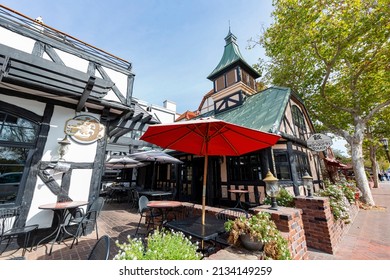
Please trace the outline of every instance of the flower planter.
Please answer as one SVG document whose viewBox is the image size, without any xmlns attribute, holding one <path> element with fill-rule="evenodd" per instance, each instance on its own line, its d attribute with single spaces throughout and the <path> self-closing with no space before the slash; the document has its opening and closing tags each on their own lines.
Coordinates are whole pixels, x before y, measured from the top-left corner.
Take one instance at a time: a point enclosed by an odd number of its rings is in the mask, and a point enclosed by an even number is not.
<svg viewBox="0 0 390 280">
<path fill-rule="evenodd" d="M 240 240 L 244 248 L 251 251 L 260 251 L 264 248 L 263 247 L 264 244 L 256 239 L 253 239 L 249 236 L 251 235 L 243 234 L 241 235 L 240 236 Z"/>
</svg>

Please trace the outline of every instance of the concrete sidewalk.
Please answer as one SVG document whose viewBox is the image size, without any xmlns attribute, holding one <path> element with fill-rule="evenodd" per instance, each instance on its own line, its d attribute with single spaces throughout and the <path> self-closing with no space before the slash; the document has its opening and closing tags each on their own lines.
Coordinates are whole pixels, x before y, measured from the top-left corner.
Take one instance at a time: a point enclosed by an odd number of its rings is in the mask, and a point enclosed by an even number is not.
<svg viewBox="0 0 390 280">
<path fill-rule="evenodd" d="M 382 182 L 379 188 L 371 189 L 377 206 L 381 206 L 381 209 L 360 210 L 347 233 L 343 237 L 341 241 L 337 246 L 334 254 L 329 254 L 308 249 L 309 260 L 390 260 L 390 182 Z M 98 222 L 99 228 L 99 236 L 106 234 L 110 236 L 112 240 L 110 258 L 112 259 L 118 250 L 114 243 L 117 239 L 121 242 L 125 241 L 129 235 L 134 235 L 140 217 L 136 209 L 132 209 L 125 203 L 117 203 L 113 202 L 105 205 Z M 60 244 L 55 244 L 53 248 L 53 252 L 50 256 L 45 253 L 46 249 L 45 245 L 40 246 L 31 252 L 27 252 L 25 258 L 29 260 L 63 260 L 86 259 L 89 253 L 96 241 L 96 235 L 94 231 L 93 233 L 87 236 L 80 238 L 79 244 L 69 249 L 72 240 L 67 240 Z M 0 259 L 7 259 L 20 256 L 22 250 L 5 252 Z M 228 259 L 220 255 L 219 254 L 218 259 Z"/>
</svg>

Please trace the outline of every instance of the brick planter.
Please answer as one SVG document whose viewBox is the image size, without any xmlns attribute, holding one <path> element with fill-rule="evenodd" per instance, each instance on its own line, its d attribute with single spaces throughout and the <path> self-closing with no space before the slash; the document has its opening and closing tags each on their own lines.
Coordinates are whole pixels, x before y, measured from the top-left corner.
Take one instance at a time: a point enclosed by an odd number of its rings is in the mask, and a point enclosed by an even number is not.
<svg viewBox="0 0 390 280">
<path fill-rule="evenodd" d="M 293 260 L 304 260 L 308 259 L 307 247 L 306 245 L 305 232 L 303 227 L 302 216 L 302 210 L 300 209 L 285 207 L 279 207 L 278 211 L 267 209 L 271 206 L 267 205 L 263 205 L 265 206 L 260 206 L 250 209 L 252 213 L 255 213 L 263 211 L 267 212 L 271 214 L 271 218 L 275 223 L 282 236 L 288 240 L 291 256 Z M 201 215 L 201 205 L 197 204 L 186 203 L 182 203 L 185 209 L 184 212 L 187 213 L 191 213 L 191 215 Z M 206 206 L 205 210 L 207 215 L 214 215 L 222 210 L 221 208 Z"/>
<path fill-rule="evenodd" d="M 255 213 L 262 212 L 267 212 L 271 214 L 271 218 L 275 223 L 282 236 L 288 240 L 291 256 L 293 260 L 304 260 L 308 259 L 307 249 L 304 226 L 302 219 L 302 210 L 294 208 L 286 207 L 281 207 L 277 210 L 270 210 L 268 205 L 265 205 L 250 209 Z"/>
<path fill-rule="evenodd" d="M 303 196 L 294 197 L 295 203 L 295 207 L 302 209 L 302 218 L 305 230 L 307 245 L 308 247 L 322 251 L 330 254 L 334 253 L 345 232 L 350 228 L 350 224 L 346 224 L 341 220 L 335 220 L 331 211 L 329 202 L 329 198 L 321 197 L 308 198 Z M 350 218 L 352 222 L 357 214 L 359 209 L 357 205 L 350 205 Z"/>
</svg>

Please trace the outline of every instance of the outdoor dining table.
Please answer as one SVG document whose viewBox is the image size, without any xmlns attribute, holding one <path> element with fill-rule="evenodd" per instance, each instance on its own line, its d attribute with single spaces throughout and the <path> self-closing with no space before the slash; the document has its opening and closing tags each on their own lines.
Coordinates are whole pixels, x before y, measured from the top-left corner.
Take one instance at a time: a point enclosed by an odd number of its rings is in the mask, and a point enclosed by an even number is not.
<svg viewBox="0 0 390 280">
<path fill-rule="evenodd" d="M 182 207 L 182 203 L 180 201 L 166 200 L 159 200 L 157 201 L 151 201 L 146 205 L 150 208 L 155 208 L 161 210 L 163 221 L 163 222 L 167 221 L 167 217 L 169 212 L 174 210 L 176 208 Z"/>
<path fill-rule="evenodd" d="M 201 249 L 204 250 L 204 241 L 211 241 L 216 240 L 217 236 L 225 232 L 224 223 L 226 221 L 218 219 L 214 216 L 207 216 L 203 225 L 201 216 L 196 216 L 194 217 L 188 217 L 184 219 L 180 220 L 176 220 L 170 221 L 165 223 L 165 227 L 178 231 L 180 231 L 187 235 L 197 238 L 201 240 Z"/>
<path fill-rule="evenodd" d="M 250 192 L 248 190 L 238 189 L 231 189 L 229 190 L 228 191 L 228 192 L 236 194 L 236 200 L 237 202 L 235 206 L 233 207 L 238 208 L 244 208 L 241 202 L 241 197 L 244 193 L 245 194 Z"/>
<path fill-rule="evenodd" d="M 67 214 L 70 213 L 77 208 L 83 206 L 88 205 L 88 201 L 68 201 L 64 202 L 51 203 L 42 205 L 37 208 L 44 210 L 50 210 L 54 212 L 56 218 L 58 223 L 56 229 L 49 235 L 45 237 L 37 243 L 36 247 L 37 247 L 46 240 L 55 235 L 52 241 L 49 253 L 47 254 L 51 254 L 54 243 L 61 241 L 62 235 L 66 233 L 70 235 L 74 235 L 68 232 L 65 227 L 66 223 Z"/>
</svg>

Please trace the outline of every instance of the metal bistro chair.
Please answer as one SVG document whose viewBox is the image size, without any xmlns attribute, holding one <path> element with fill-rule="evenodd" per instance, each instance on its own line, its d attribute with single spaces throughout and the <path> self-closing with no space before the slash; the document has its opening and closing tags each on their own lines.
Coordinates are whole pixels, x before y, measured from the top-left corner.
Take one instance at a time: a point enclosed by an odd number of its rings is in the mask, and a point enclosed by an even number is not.
<svg viewBox="0 0 390 280">
<path fill-rule="evenodd" d="M 145 218 L 145 220 L 147 224 L 147 232 L 149 229 L 149 227 L 151 224 L 154 230 L 155 222 L 155 218 L 160 217 L 162 218 L 162 213 L 159 211 L 157 212 L 147 206 L 149 199 L 145 196 L 141 196 L 138 203 L 139 209 L 140 218 L 139 221 L 135 234 L 136 237 L 137 235 L 141 224 L 142 218 Z"/>
<path fill-rule="evenodd" d="M 24 236 L 24 240 L 23 247 L 22 256 L 24 256 L 28 246 L 30 238 L 31 233 L 37 230 L 38 226 L 37 224 L 31 225 L 18 225 L 19 221 L 20 213 L 20 208 L 15 208 L 11 209 L 0 209 L 0 246 L 6 239 L 7 243 L 4 248 L 0 253 L 0 255 L 5 251 L 10 244 L 13 238 L 20 236 Z"/>
<path fill-rule="evenodd" d="M 130 208 L 137 208 L 138 206 L 139 198 L 139 194 L 136 188 L 135 187 L 131 187 L 130 191 L 131 195 Z"/>
<path fill-rule="evenodd" d="M 110 251 L 110 238 L 108 235 L 104 235 L 98 239 L 91 251 L 87 259 L 90 260 L 108 260 Z"/>
<path fill-rule="evenodd" d="M 222 220 L 227 221 L 231 219 L 235 219 L 239 217 L 243 216 L 247 218 L 249 217 L 249 213 L 246 211 L 240 208 L 229 208 L 222 210 L 216 214 L 216 218 Z M 223 247 L 228 246 L 229 246 L 228 239 L 229 234 L 228 232 L 224 232 L 224 233 L 218 235 L 218 236 L 215 240 L 215 242 L 223 246 Z"/>
<path fill-rule="evenodd" d="M 72 242 L 70 249 L 73 247 L 74 243 L 78 244 L 78 239 L 81 235 L 85 233 L 85 230 L 88 225 L 90 225 L 95 229 L 96 233 L 96 238 L 99 239 L 98 231 L 98 227 L 97 220 L 104 205 L 105 201 L 103 197 L 99 197 L 94 201 L 92 202 L 85 213 L 81 215 L 77 215 L 69 220 L 68 226 L 77 225 L 77 229 Z M 78 212 L 81 213 L 83 212 Z"/>
</svg>

